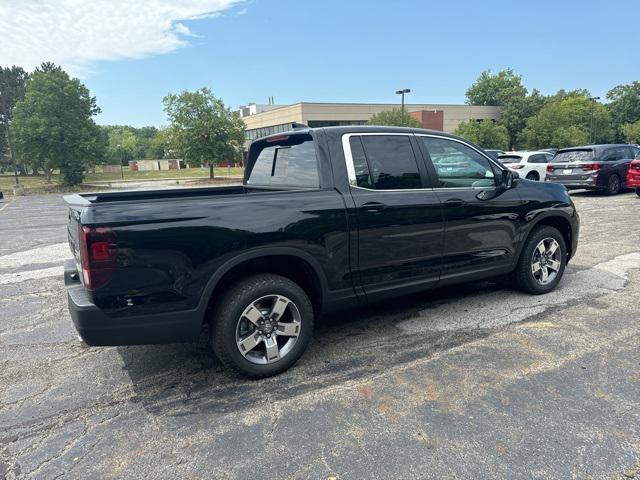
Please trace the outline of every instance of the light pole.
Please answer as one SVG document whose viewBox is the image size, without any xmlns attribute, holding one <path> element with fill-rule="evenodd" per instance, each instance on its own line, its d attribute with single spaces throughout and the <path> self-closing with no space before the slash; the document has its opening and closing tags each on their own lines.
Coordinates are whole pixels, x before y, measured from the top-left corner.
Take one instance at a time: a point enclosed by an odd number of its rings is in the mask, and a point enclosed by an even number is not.
<svg viewBox="0 0 640 480">
<path fill-rule="evenodd" d="M 123 161 L 122 148 L 120 144 L 118 144 L 117 147 L 119 155 L 119 161 L 121 169 L 121 179 L 124 180 Z"/>
<path fill-rule="evenodd" d="M 410 93 L 411 90 L 407 88 L 399 90 L 398 90 L 394 93 L 401 95 L 401 118 L 402 124 L 404 127 L 404 115 L 405 103 L 404 98 L 405 94 Z"/>
<path fill-rule="evenodd" d="M 596 124 L 594 114 L 595 106 L 595 102 L 601 98 L 599 97 L 590 97 L 589 100 L 591 100 L 591 110 L 590 133 L 590 142 L 591 144 L 595 144 L 596 139 L 595 134 L 596 136 Z"/>
</svg>

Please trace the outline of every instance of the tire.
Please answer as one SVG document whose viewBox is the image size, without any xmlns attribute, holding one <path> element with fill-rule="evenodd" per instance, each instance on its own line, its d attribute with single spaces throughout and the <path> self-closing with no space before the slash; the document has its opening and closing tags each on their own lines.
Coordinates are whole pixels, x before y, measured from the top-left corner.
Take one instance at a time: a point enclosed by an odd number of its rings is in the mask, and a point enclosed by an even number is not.
<svg viewBox="0 0 640 480">
<path fill-rule="evenodd" d="M 210 319 L 213 350 L 218 359 L 228 368 L 238 374 L 253 378 L 263 378 L 278 374 L 290 368 L 302 355 L 306 349 L 312 334 L 314 322 L 314 312 L 309 298 L 299 286 L 287 278 L 273 274 L 260 274 L 244 278 L 230 287 L 221 298 Z M 283 306 L 283 310 L 278 314 L 277 310 Z M 271 357 L 277 351 L 278 357 Z"/>
<path fill-rule="evenodd" d="M 619 176 L 616 174 L 612 174 L 609 178 L 607 183 L 606 192 L 609 195 L 615 195 L 619 193 L 621 189 L 621 185 Z"/>
<path fill-rule="evenodd" d="M 540 178 L 538 173 L 533 171 L 527 174 L 525 178 L 529 180 L 538 181 L 539 181 Z"/>
<path fill-rule="evenodd" d="M 556 228 L 549 226 L 541 226 L 535 228 L 529 235 L 522 250 L 517 266 L 513 273 L 514 280 L 520 290 L 535 295 L 548 293 L 554 289 L 562 278 L 566 266 L 567 250 L 563 236 Z M 545 248 L 545 255 L 548 255 L 555 242 L 556 247 L 550 257 L 554 264 L 545 258 L 544 262 L 540 259 L 541 253 L 538 247 L 542 244 Z M 543 283 L 545 269 L 547 273 L 546 282 Z M 535 268 L 536 260 L 538 269 Z"/>
<path fill-rule="evenodd" d="M 635 193 L 638 194 L 636 195 L 640 197 L 640 188 L 636 188 L 635 191 Z"/>
</svg>

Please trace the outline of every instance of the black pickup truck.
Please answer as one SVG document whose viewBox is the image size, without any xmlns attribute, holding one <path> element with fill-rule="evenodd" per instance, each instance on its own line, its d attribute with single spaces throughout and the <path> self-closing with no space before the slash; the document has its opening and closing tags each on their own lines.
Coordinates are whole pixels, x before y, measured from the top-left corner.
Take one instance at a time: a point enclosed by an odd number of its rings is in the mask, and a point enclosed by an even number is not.
<svg viewBox="0 0 640 480">
<path fill-rule="evenodd" d="M 72 319 L 82 339 L 89 345 L 123 345 L 195 341 L 204 325 L 209 324 L 214 352 L 225 365 L 247 376 L 266 377 L 288 369 L 303 353 L 311 337 L 314 321 L 321 313 L 385 300 L 428 288 L 509 275 L 520 288 L 534 295 L 554 290 L 577 246 L 580 219 L 564 186 L 521 179 L 476 146 L 460 138 L 440 132 L 409 128 L 352 126 L 296 130 L 260 139 L 250 146 L 243 185 L 237 186 L 70 195 L 64 198 L 69 207 L 68 235 L 74 258 L 65 264 L 65 281 Z"/>
</svg>

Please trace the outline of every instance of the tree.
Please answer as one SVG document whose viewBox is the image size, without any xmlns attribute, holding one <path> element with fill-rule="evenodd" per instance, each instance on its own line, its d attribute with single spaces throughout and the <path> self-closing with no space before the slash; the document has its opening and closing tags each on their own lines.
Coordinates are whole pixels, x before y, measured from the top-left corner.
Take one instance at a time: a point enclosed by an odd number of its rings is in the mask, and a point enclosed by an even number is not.
<svg viewBox="0 0 640 480">
<path fill-rule="evenodd" d="M 590 100 L 588 92 L 581 90 L 566 92 L 561 90 L 555 95 L 549 98 L 538 114 L 528 119 L 526 126 L 521 135 L 521 140 L 527 148 L 533 149 L 553 147 L 560 148 L 574 146 L 589 143 L 593 117 L 594 143 L 605 143 L 613 139 L 613 130 L 611 126 L 609 111 L 603 104 Z"/>
<path fill-rule="evenodd" d="M 460 123 L 456 129 L 455 134 L 460 136 L 485 148 L 507 150 L 509 143 L 509 136 L 507 128 L 503 125 L 488 119 L 478 121 L 472 120 Z"/>
<path fill-rule="evenodd" d="M 547 99 L 535 88 L 529 96 L 527 88 L 522 85 L 522 77 L 514 73 L 512 69 L 506 69 L 494 74 L 489 71 L 484 71 L 466 92 L 466 103 L 472 105 L 497 106 L 502 107 L 499 122 L 507 128 L 509 136 L 509 144 L 515 148 L 519 143 L 519 136 L 526 124 L 527 119 L 538 113 Z"/>
<path fill-rule="evenodd" d="M 12 112 L 16 103 L 24 97 L 25 85 L 28 75 L 21 67 L 14 66 L 12 67 L 0 67 L 0 161 L 11 159 L 14 167 L 16 184 L 19 183 L 17 172 L 17 160 L 15 154 L 15 150 L 12 146 L 9 127 L 12 117 Z"/>
<path fill-rule="evenodd" d="M 102 160 L 106 151 L 106 139 L 91 117 L 101 112 L 89 91 L 79 80 L 70 78 L 68 74 L 60 68 L 48 63 L 43 65 L 32 74 L 26 83 L 24 99 L 17 102 L 13 111 L 14 118 L 10 130 L 16 144 L 16 149 L 34 170 L 43 170 L 49 183 L 54 169 L 60 169 L 65 184 L 73 185 L 82 182 L 87 167 L 94 165 Z"/>
<path fill-rule="evenodd" d="M 167 128 L 161 128 L 157 133 L 150 141 L 147 151 L 149 158 L 155 158 L 159 159 L 166 158 L 172 158 L 173 152 L 170 142 L 169 131 Z"/>
<path fill-rule="evenodd" d="M 213 178 L 213 166 L 225 160 L 230 161 L 238 157 L 243 147 L 245 136 L 245 125 L 237 112 L 232 111 L 226 107 L 221 99 L 216 98 L 208 88 L 203 88 L 193 92 L 185 91 L 179 94 L 168 94 L 163 100 L 165 110 L 170 122 L 169 133 L 170 143 L 185 161 L 202 165 L 208 164 L 210 168 L 210 178 Z"/>
<path fill-rule="evenodd" d="M 618 134 L 618 138 L 624 137 L 623 125 L 630 124 L 640 121 L 640 81 L 634 81 L 633 83 L 625 85 L 619 85 L 610 90 L 606 96 L 609 101 L 608 107 L 611 113 L 612 119 Z"/>
<path fill-rule="evenodd" d="M 368 121 L 368 125 L 398 126 L 403 126 L 417 128 L 422 128 L 423 126 L 420 121 L 413 117 L 405 110 L 403 117 L 401 109 L 394 108 L 391 110 L 382 111 L 372 116 Z"/>
<path fill-rule="evenodd" d="M 640 119 L 637 122 L 624 124 L 621 128 L 623 139 L 628 143 L 640 144 Z"/>
<path fill-rule="evenodd" d="M 497 74 L 491 74 L 491 70 L 483 71 L 478 78 L 466 92 L 466 103 L 470 105 L 503 106 L 513 97 L 525 97 L 527 94 L 527 90 L 522 84 L 522 76 L 516 75 L 511 68 L 499 71 Z"/>
<path fill-rule="evenodd" d="M 163 156 L 157 156 L 152 153 L 152 145 L 159 132 L 158 128 L 151 126 L 147 126 L 139 128 L 133 130 L 136 136 L 138 145 L 137 146 L 136 157 L 139 158 L 146 159 L 163 158 Z"/>
<path fill-rule="evenodd" d="M 138 156 L 139 150 L 138 138 L 135 133 L 135 129 L 129 126 L 113 125 L 110 125 L 101 127 L 107 136 L 108 140 L 107 155 L 106 154 L 108 164 L 127 165 L 129 161 L 143 157 Z"/>
</svg>

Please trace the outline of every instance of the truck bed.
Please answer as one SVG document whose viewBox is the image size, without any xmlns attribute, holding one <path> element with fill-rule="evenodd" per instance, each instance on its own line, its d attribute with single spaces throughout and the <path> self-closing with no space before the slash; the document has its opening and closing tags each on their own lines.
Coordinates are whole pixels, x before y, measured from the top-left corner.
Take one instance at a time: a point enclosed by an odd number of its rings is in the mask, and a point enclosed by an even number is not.
<svg viewBox="0 0 640 480">
<path fill-rule="evenodd" d="M 147 201 L 174 199 L 183 199 L 227 195 L 234 195 L 245 194 L 269 191 L 277 191 L 283 189 L 265 188 L 254 188 L 243 185 L 235 185 L 231 186 L 221 186 L 190 188 L 174 188 L 170 189 L 115 191 L 91 193 L 83 193 L 68 195 L 64 196 L 64 200 L 69 206 L 84 207 L 99 204 L 115 202 L 124 202 Z"/>
</svg>

